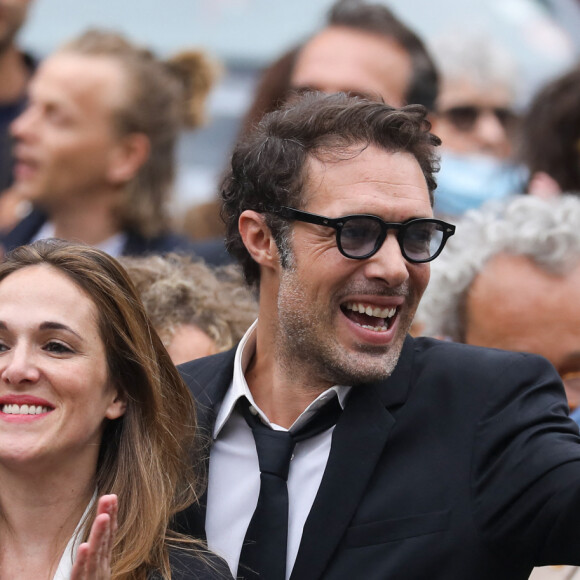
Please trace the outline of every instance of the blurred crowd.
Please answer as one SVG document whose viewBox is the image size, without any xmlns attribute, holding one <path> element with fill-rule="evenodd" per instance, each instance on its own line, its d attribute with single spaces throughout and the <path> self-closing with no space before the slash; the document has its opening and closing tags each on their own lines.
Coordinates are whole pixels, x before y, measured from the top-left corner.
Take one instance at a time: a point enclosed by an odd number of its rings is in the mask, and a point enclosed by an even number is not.
<svg viewBox="0 0 580 580">
<path fill-rule="evenodd" d="M 176 144 L 181 132 L 203 124 L 205 103 L 222 67 L 201 49 L 188 49 L 164 61 L 114 31 L 94 29 L 68 41 L 41 60 L 19 48 L 17 36 L 26 19 L 30 1 L 0 2 L 0 240 L 2 252 L 39 239 L 54 237 L 92 244 L 113 256 L 133 257 L 126 262 L 155 313 L 167 346 L 178 334 L 176 325 L 199 325 L 208 341 L 202 354 L 232 347 L 249 325 L 257 310 L 232 264 L 229 276 L 222 267 L 233 262 L 224 246 L 217 189 L 215 201 L 195 205 L 176 218 L 167 209 L 175 192 Z M 433 132 L 441 139 L 438 183 L 433 212 L 459 225 L 445 257 L 434 265 L 433 280 L 415 327 L 416 331 L 468 342 L 547 353 L 538 346 L 500 340 L 505 319 L 481 340 L 478 333 L 449 327 L 472 319 L 469 299 L 478 287 L 473 264 L 460 289 L 447 260 L 454 259 L 456 245 L 482 268 L 496 254 L 512 253 L 526 230 L 520 254 L 539 269 L 534 244 L 553 239 L 564 215 L 574 237 L 576 197 L 580 190 L 580 64 L 541 88 L 523 111 L 517 104 L 519 73 L 515 57 L 491 35 L 460 33 L 438 37 L 430 46 L 384 5 L 354 0 L 337 0 L 320 29 L 284 53 L 264 70 L 238 136 L 242 140 L 265 115 L 307 91 L 342 92 L 363 98 L 380 99 L 395 107 L 419 103 L 428 109 Z M 513 237 L 494 250 L 487 239 L 470 240 L 474 225 L 462 226 L 464 214 L 494 201 L 492 212 L 468 219 L 484 220 L 494 237 L 501 226 Z M 570 332 L 554 327 L 558 314 L 549 314 L 537 342 L 548 345 L 547 332 L 574 337 L 574 316 L 558 312 L 570 324 Z M 506 296 L 516 292 L 518 305 L 524 312 L 522 292 L 536 288 L 517 277 L 518 288 L 493 303 L 506 317 Z M 556 281 L 574 269 L 576 252 L 566 248 Z M 506 215 L 538 213 L 538 221 L 502 225 Z M 209 321 L 219 302 L 228 305 L 221 324 Z M 184 308 L 177 305 L 172 284 L 192 285 L 179 296 Z M 443 316 L 439 301 L 459 292 L 452 309 L 446 304 Z M 572 346 L 564 358 L 577 358 L 580 373 L 580 350 Z M 183 320 L 174 320 L 176 311 L 188 311 Z M 555 301 L 555 306 L 573 308 L 569 301 Z M 548 356 L 554 364 L 568 368 L 558 357 Z M 153 255 L 151 264 L 133 258 Z M 540 219 L 558 211 L 551 222 Z M 440 282 L 438 265 L 447 277 Z M 179 253 L 167 259 L 159 257 L 170 252 Z"/>
<path fill-rule="evenodd" d="M 354 0 L 337 0 L 320 29 L 283 53 L 263 71 L 237 137 L 244 140 L 263 116 L 309 91 L 344 92 L 359 98 L 381 100 L 395 107 L 418 104 L 427 108 L 433 133 L 440 138 L 440 169 L 433 213 L 458 227 L 441 256 L 432 265 L 431 280 L 415 320 L 414 332 L 458 342 L 540 354 L 548 358 L 562 376 L 573 417 L 580 418 L 580 63 L 540 88 L 525 107 L 517 104 L 519 73 L 515 57 L 493 37 L 460 32 L 440 38 L 428 46 L 408 22 L 401 22 L 386 5 Z M 54 237 L 86 243 L 122 259 L 163 342 L 176 364 L 234 347 L 257 316 L 257 301 L 225 247 L 217 188 L 214 202 L 193 206 L 179 216 L 170 216 L 169 204 L 175 192 L 176 144 L 182 130 L 199 127 L 205 119 L 204 105 L 222 67 L 201 49 L 188 49 L 165 60 L 114 31 L 90 29 L 42 58 L 25 53 L 18 44 L 18 31 L 25 22 L 29 1 L 0 0 L 0 238 L 2 253 L 37 240 Z M 574 569 L 536 571 L 537 578 L 572 577 Z"/>
</svg>

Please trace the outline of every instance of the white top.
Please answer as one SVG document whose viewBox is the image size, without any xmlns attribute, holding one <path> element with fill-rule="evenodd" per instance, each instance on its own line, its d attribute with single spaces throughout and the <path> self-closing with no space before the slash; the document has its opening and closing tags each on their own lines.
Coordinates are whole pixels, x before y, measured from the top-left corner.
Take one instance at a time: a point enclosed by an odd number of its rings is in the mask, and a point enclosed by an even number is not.
<svg viewBox="0 0 580 580">
<path fill-rule="evenodd" d="M 52 580 L 70 580 L 74 561 L 79 546 L 82 542 L 82 534 L 79 533 L 81 523 L 83 523 L 95 501 L 97 496 L 95 492 L 79 521 L 79 522 L 64 551 L 55 574 Z"/>
<path fill-rule="evenodd" d="M 234 409 L 238 398 L 245 396 L 265 423 L 276 430 L 286 430 L 278 425 L 271 423 L 255 403 L 243 375 L 256 349 L 256 323 L 254 323 L 240 342 L 235 355 L 233 380 L 218 411 L 214 431 L 209 463 L 206 530 L 209 548 L 225 559 L 235 577 L 245 534 L 258 501 L 260 478 L 258 459 L 252 431 L 241 414 Z M 288 480 L 289 514 L 286 578 L 290 576 L 298 551 L 304 525 L 321 482 L 331 448 L 333 427 L 326 431 L 296 444 L 290 467 Z M 350 386 L 333 386 L 311 403 L 289 429 L 293 431 L 309 420 L 312 415 L 332 397 L 337 396 L 343 409 Z"/>
<path fill-rule="evenodd" d="M 116 258 L 122 255 L 122 252 L 127 240 L 127 235 L 122 232 L 121 233 L 115 234 L 102 242 L 93 246 L 105 252 L 112 257 Z M 38 231 L 31 241 L 32 242 L 44 239 L 55 237 L 55 227 L 51 222 L 47 221 L 43 225 Z"/>
</svg>

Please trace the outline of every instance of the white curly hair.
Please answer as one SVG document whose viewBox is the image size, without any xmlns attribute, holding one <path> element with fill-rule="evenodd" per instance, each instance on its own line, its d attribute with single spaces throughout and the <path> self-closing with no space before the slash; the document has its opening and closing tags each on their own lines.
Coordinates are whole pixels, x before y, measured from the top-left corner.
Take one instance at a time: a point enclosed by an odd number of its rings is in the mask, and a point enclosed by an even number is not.
<svg viewBox="0 0 580 580">
<path fill-rule="evenodd" d="M 448 242 L 443 252 L 431 265 L 431 279 L 417 312 L 416 319 L 423 335 L 445 337 L 458 342 L 464 342 L 465 307 L 467 294 L 475 278 L 483 269 L 488 260 L 499 254 L 523 255 L 529 258 L 542 269 L 561 276 L 580 263 L 580 200 L 577 196 L 565 195 L 551 199 L 542 199 L 533 196 L 519 195 L 500 202 L 493 202 L 466 213 L 458 223 L 456 233 Z"/>
</svg>

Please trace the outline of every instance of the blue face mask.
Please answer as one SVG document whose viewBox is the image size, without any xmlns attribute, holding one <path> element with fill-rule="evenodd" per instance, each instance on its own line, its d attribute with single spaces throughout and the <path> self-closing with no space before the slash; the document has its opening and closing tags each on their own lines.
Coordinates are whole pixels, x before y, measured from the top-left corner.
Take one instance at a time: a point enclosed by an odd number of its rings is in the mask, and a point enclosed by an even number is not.
<svg viewBox="0 0 580 580">
<path fill-rule="evenodd" d="M 462 155 L 443 151 L 441 157 L 441 169 L 437 177 L 438 186 L 434 194 L 435 202 L 434 209 L 435 215 L 458 216 L 470 209 L 477 208 L 487 201 L 492 199 L 496 200 L 511 194 L 523 192 L 527 178 L 527 173 L 524 168 L 511 163 L 502 161 L 490 156 L 478 155 Z"/>
</svg>

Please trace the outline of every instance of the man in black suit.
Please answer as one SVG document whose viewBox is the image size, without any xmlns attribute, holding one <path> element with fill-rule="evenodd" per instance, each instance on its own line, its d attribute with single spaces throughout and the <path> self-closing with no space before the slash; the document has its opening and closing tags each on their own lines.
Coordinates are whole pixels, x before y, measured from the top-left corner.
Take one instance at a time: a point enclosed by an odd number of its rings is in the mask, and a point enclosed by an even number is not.
<svg viewBox="0 0 580 580">
<path fill-rule="evenodd" d="M 190 532 L 206 534 L 210 548 L 226 558 L 233 572 L 244 578 L 275 580 L 358 579 L 524 580 L 535 564 L 580 563 L 580 436 L 568 413 L 562 385 L 553 368 L 543 358 L 411 337 L 407 333 L 429 277 L 429 261 L 436 258 L 455 227 L 431 217 L 437 138 L 430 134 L 423 107 L 417 105 L 399 109 L 342 95 L 310 95 L 266 117 L 256 130 L 236 147 L 222 193 L 229 249 L 242 263 L 247 281 L 260 291 L 259 317 L 236 350 L 182 365 L 182 372 L 199 404 L 199 422 L 210 438 L 208 491 L 198 512 L 186 514 Z M 268 481 L 286 476 L 266 464 L 263 433 L 272 440 L 287 429 L 296 444 L 289 454 L 288 484 L 275 489 Z M 337 423 L 305 440 L 300 434 L 322 416 L 332 416 L 339 409 Z"/>
</svg>

